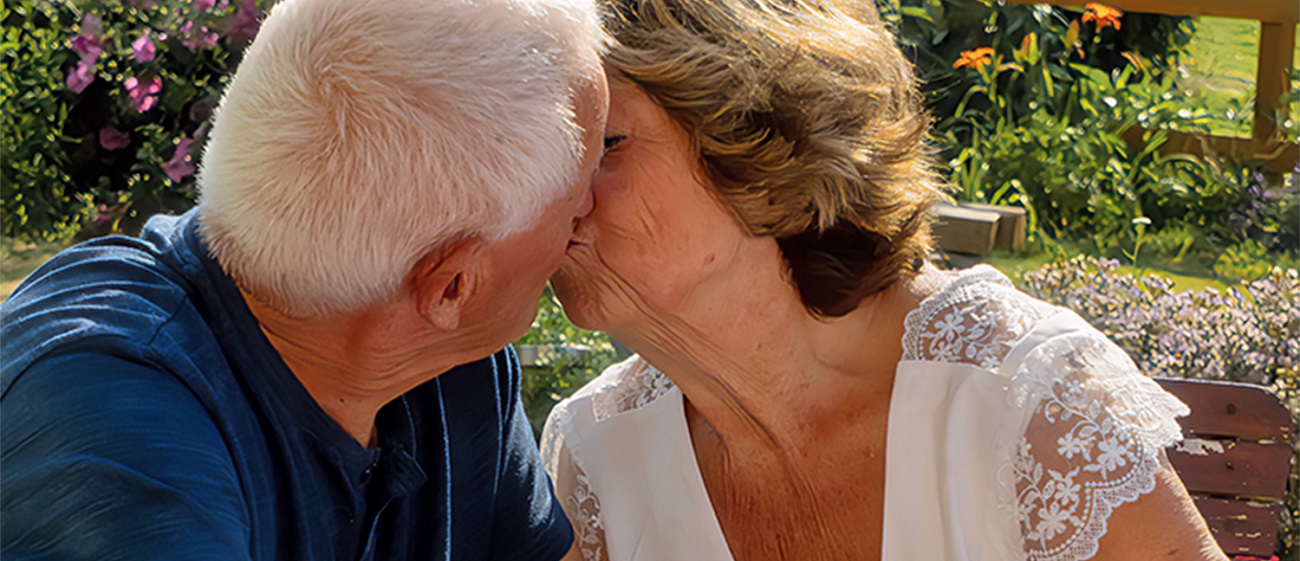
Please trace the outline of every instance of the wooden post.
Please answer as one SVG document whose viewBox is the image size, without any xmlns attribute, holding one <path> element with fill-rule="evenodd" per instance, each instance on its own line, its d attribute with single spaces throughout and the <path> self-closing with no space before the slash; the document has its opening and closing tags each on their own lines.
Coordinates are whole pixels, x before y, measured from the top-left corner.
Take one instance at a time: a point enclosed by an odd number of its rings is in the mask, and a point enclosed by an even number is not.
<svg viewBox="0 0 1300 561">
<path fill-rule="evenodd" d="M 1276 114 L 1279 119 L 1284 118 L 1290 109 L 1286 104 L 1278 105 L 1278 100 L 1291 89 L 1289 70 L 1294 67 L 1294 58 L 1296 27 L 1296 22 L 1266 22 L 1261 22 L 1261 27 L 1258 60 L 1256 75 L 1256 93 L 1254 123 L 1252 137 L 1258 150 L 1266 150 L 1277 130 L 1277 123 L 1274 119 Z"/>
</svg>

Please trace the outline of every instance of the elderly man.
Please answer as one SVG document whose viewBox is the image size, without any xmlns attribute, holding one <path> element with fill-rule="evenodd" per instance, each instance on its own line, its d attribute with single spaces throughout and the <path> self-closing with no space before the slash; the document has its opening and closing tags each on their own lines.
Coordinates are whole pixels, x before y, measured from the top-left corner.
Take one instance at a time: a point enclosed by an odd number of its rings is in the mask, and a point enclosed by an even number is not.
<svg viewBox="0 0 1300 561">
<path fill-rule="evenodd" d="M 558 559 L 570 550 L 574 538 L 541 468 L 519 397 L 519 365 L 507 344 L 528 329 L 541 289 L 564 255 L 576 220 L 591 210 L 589 181 L 600 155 L 607 95 L 599 61 L 600 30 L 591 0 L 284 0 L 273 10 L 232 81 L 215 119 L 199 179 L 201 205 L 182 217 L 154 217 L 138 239 L 108 238 L 72 247 L 32 275 L 3 308 L 2 466 L 0 534 L 5 559 L 378 559 Z"/>
</svg>

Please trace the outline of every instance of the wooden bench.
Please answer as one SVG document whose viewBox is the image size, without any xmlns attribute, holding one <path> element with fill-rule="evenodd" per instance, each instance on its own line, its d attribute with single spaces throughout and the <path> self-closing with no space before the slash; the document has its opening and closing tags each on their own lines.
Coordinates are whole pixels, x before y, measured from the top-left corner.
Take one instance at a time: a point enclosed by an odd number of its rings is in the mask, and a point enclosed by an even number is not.
<svg viewBox="0 0 1300 561">
<path fill-rule="evenodd" d="M 1167 451 L 1170 461 L 1187 488 L 1221 548 L 1230 556 L 1241 555 L 1269 558 L 1275 554 L 1280 510 L 1285 508 L 1284 501 L 1297 430 L 1296 423 L 1287 408 L 1276 395 L 1262 387 L 1237 383 L 1176 379 L 1156 379 L 1159 383 L 1191 408 L 1190 415 L 1179 420 L 1186 440 Z"/>
<path fill-rule="evenodd" d="M 986 256 L 996 250 L 1016 252 L 1022 249 L 1026 236 L 1027 218 L 1025 208 L 1010 206 L 997 206 L 966 202 L 954 204 L 944 203 L 935 207 L 935 219 L 932 229 L 938 245 L 944 252 L 980 256 Z"/>
</svg>

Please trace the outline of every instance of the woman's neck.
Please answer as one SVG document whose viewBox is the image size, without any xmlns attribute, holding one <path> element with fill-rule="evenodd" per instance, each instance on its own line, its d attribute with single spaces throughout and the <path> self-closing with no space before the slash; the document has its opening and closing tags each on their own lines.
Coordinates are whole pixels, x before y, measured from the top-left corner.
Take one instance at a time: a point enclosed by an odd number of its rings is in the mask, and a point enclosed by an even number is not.
<svg viewBox="0 0 1300 561">
<path fill-rule="evenodd" d="M 648 316 L 626 333 L 614 334 L 638 350 L 644 359 L 670 375 L 694 408 L 707 420 L 731 449 L 756 447 L 781 450 L 797 457 L 802 446 L 813 446 L 871 408 L 887 408 L 896 365 L 902 354 L 903 318 L 920 300 L 904 282 L 870 299 L 844 317 L 819 320 L 804 309 L 795 290 L 784 281 L 765 287 L 746 280 L 744 287 L 715 287 L 698 294 L 677 313 Z"/>
</svg>

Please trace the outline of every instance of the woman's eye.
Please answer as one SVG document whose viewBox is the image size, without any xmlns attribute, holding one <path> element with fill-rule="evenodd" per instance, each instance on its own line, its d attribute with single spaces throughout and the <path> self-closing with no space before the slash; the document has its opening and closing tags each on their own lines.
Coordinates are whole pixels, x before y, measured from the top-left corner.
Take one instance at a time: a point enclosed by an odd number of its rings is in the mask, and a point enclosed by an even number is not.
<svg viewBox="0 0 1300 561">
<path fill-rule="evenodd" d="M 604 152 L 607 153 L 614 149 L 627 138 L 625 135 L 613 135 L 604 137 Z"/>
</svg>

